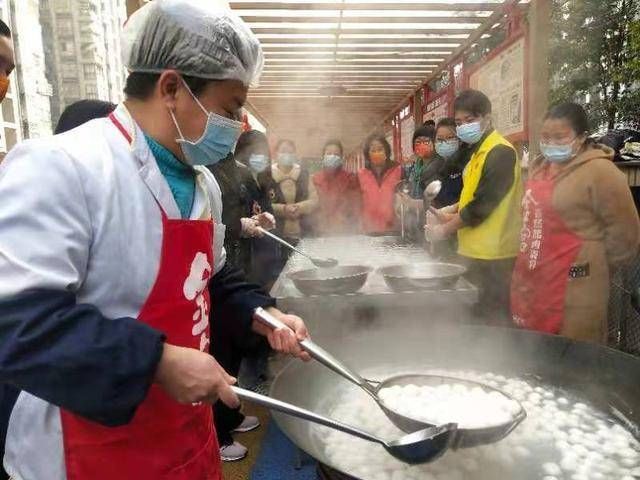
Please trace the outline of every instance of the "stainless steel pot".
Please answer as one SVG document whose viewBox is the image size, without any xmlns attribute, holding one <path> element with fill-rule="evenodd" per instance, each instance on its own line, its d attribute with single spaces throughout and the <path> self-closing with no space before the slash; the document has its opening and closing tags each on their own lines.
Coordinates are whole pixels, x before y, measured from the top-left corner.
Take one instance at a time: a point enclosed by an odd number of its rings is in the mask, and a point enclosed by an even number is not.
<svg viewBox="0 0 640 480">
<path fill-rule="evenodd" d="M 319 269 L 309 269 L 293 272 L 288 275 L 298 290 L 307 295 L 319 295 L 342 294 L 354 293 L 361 289 L 366 282 L 369 275 L 373 270 L 371 267 L 363 266 L 339 266 L 339 267 Z"/>
<path fill-rule="evenodd" d="M 419 263 L 421 264 L 401 265 L 396 265 L 380 268 L 378 271 L 383 277 L 387 285 L 395 292 L 412 292 L 426 290 L 448 290 L 453 289 L 461 276 L 466 272 L 466 268 L 460 265 L 445 263 Z"/>
</svg>

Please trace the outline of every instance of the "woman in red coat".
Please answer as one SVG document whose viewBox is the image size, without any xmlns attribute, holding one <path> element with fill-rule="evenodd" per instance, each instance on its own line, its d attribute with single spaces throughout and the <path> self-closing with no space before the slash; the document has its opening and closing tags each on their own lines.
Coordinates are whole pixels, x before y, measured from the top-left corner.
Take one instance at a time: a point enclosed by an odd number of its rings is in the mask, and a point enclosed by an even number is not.
<svg viewBox="0 0 640 480">
<path fill-rule="evenodd" d="M 319 198 L 319 209 L 316 216 L 315 231 L 321 235 L 335 235 L 353 233 L 359 230 L 359 207 L 360 199 L 357 176 L 344 169 L 343 154 L 343 146 L 339 140 L 329 140 L 325 145 L 323 151 L 323 170 L 315 174 L 312 179 Z"/>
<path fill-rule="evenodd" d="M 397 229 L 397 221 L 394 208 L 395 190 L 401 179 L 401 167 L 391 160 L 391 147 L 383 135 L 379 134 L 374 134 L 367 139 L 364 147 L 365 167 L 358 172 L 358 178 L 360 186 L 362 207 L 361 211 L 363 232 L 370 234 L 379 234 L 393 231 Z"/>
</svg>

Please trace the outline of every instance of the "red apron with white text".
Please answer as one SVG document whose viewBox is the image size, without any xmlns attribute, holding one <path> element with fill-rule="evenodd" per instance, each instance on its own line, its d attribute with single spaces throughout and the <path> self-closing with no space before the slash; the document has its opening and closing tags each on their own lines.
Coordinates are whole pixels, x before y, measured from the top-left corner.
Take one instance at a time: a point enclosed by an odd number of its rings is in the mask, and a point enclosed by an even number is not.
<svg viewBox="0 0 640 480">
<path fill-rule="evenodd" d="M 221 468 L 218 441 L 213 427 L 212 408 L 209 404 L 181 405 L 171 398 L 158 386 L 153 383 L 146 398 L 138 408 L 133 419 L 128 425 L 112 428 L 106 427 L 61 410 L 67 480 L 221 480 Z M 139 320 L 164 333 L 169 344 L 208 351 L 209 343 L 209 319 L 210 299 L 207 285 L 213 269 L 213 222 L 209 220 L 170 220 L 162 210 L 163 235 L 160 266 L 155 283 L 139 315 Z M 116 118 L 112 116 L 112 120 L 126 138 L 131 139 Z"/>
<path fill-rule="evenodd" d="M 557 335 L 563 327 L 566 292 L 570 276 L 570 271 L 582 246 L 582 239 L 569 229 L 553 205 L 553 193 L 556 181 L 545 167 L 536 178 L 527 181 L 523 203 L 523 221 L 520 250 L 514 270 L 511 289 L 511 305 L 514 322 L 524 328 Z"/>
</svg>

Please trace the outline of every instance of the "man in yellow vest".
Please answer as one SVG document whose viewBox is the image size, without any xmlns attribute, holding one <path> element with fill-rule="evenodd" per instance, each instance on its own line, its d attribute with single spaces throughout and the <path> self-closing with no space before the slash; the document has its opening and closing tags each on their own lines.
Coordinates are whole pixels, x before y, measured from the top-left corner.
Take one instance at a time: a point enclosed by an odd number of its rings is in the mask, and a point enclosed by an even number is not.
<svg viewBox="0 0 640 480">
<path fill-rule="evenodd" d="M 453 106 L 458 138 L 470 146 L 471 158 L 463 173 L 463 188 L 459 203 L 442 209 L 437 217 L 439 224 L 426 226 L 427 238 L 432 241 L 440 240 L 457 232 L 459 245 L 458 252 L 465 260 L 469 268 L 468 278 L 479 288 L 479 303 L 475 312 L 489 323 L 496 325 L 510 325 L 509 298 L 511 276 L 518 251 L 521 222 L 521 203 L 522 193 L 521 168 L 514 147 L 492 126 L 491 103 L 484 93 L 474 90 L 467 90 L 460 93 Z"/>
</svg>

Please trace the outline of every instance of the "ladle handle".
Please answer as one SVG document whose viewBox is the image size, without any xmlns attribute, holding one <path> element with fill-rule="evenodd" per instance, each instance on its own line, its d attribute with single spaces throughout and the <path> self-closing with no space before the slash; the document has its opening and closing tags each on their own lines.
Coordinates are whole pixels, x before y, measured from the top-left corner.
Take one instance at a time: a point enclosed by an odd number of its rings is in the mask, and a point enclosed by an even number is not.
<svg viewBox="0 0 640 480">
<path fill-rule="evenodd" d="M 375 392 L 373 387 L 362 377 L 350 369 L 328 352 L 308 338 L 299 342 L 300 346 L 314 359 L 349 381 L 364 389 L 369 394 L 375 397 Z M 264 324 L 274 329 L 286 329 L 290 328 L 262 308 L 257 308 L 254 313 L 255 317 Z"/>
<path fill-rule="evenodd" d="M 313 260 L 311 257 L 298 249 L 278 236 L 268 231 L 263 228 L 258 226 L 257 229 L 259 231 L 266 236 L 267 236 L 295 252 L 311 260 Z"/>
<path fill-rule="evenodd" d="M 285 402 L 261 395 L 257 393 L 236 387 L 232 385 L 232 389 L 240 399 L 292 416 L 318 424 L 373 442 L 385 445 L 382 440 L 368 433 L 361 430 L 310 411 Z"/>
</svg>

